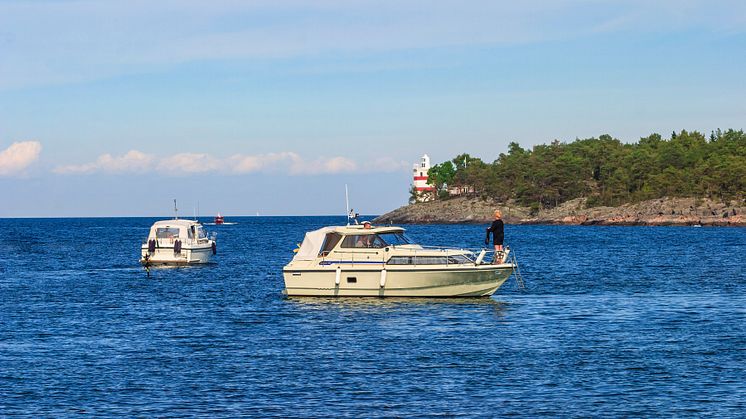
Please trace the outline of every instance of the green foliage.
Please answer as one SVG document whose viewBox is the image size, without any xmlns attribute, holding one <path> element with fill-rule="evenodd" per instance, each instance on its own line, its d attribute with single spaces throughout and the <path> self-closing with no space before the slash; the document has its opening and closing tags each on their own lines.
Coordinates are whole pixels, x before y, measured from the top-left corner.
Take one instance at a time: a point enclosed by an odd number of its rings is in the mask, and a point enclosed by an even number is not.
<svg viewBox="0 0 746 419">
<path fill-rule="evenodd" d="M 428 183 L 436 187 L 436 196 L 440 197 L 442 192 L 446 189 L 449 184 L 451 184 L 456 174 L 456 167 L 450 160 L 432 167 L 428 171 Z"/>
<path fill-rule="evenodd" d="M 642 138 L 636 144 L 626 144 L 608 135 L 565 143 L 555 141 L 548 145 L 538 145 L 527 151 L 517 143 L 511 142 L 506 153 L 501 153 L 493 163 L 487 163 L 463 153 L 452 160 L 435 166 L 428 172 L 431 184 L 435 185 L 440 195 L 448 187 L 463 187 L 482 197 L 491 197 L 504 202 L 512 199 L 533 209 L 553 207 L 571 199 L 586 197 L 588 206 L 603 205 L 615 205 L 663 197 L 705 197 L 722 200 L 743 200 L 746 195 L 746 134 L 741 130 L 713 131 L 708 138 L 698 132 L 688 132 L 684 130 L 679 133 L 674 132 L 668 141 L 657 134 Z"/>
<path fill-rule="evenodd" d="M 409 191 L 410 194 L 409 199 L 409 203 L 411 204 L 416 203 L 419 197 L 419 193 L 414 185 L 412 185 Z"/>
</svg>

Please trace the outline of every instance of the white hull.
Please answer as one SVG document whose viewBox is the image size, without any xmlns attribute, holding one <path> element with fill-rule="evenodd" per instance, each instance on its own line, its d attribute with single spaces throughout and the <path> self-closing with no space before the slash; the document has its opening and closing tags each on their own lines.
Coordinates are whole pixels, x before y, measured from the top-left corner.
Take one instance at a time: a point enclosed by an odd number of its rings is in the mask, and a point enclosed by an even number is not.
<svg viewBox="0 0 746 419">
<path fill-rule="evenodd" d="M 331 266 L 312 269 L 284 269 L 285 291 L 288 296 L 334 296 L 345 297 L 349 296 L 370 297 L 472 297 L 491 296 L 507 280 L 513 271 L 513 264 L 467 266 L 453 266 L 440 268 L 388 267 L 384 270 L 377 264 L 369 267 L 350 266 L 346 269 L 342 267 L 338 276 L 336 267 Z"/>
<path fill-rule="evenodd" d="M 196 247 L 192 248 L 186 247 L 182 247 L 181 252 L 177 254 L 173 252 L 173 247 L 156 248 L 154 253 L 151 254 L 146 262 L 145 257 L 148 253 L 147 245 L 141 248 L 141 256 L 140 263 L 152 265 L 177 265 L 200 264 L 209 263 L 213 255 L 212 246 L 204 247 Z"/>
</svg>

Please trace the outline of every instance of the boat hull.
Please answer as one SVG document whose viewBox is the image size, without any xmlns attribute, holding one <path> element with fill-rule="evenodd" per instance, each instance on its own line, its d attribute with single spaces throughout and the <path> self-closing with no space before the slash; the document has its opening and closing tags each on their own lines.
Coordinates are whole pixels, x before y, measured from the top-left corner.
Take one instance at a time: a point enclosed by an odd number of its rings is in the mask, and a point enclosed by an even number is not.
<svg viewBox="0 0 746 419">
<path fill-rule="evenodd" d="M 283 273 L 286 287 L 285 292 L 288 296 L 391 297 L 480 297 L 492 295 L 510 276 L 513 271 L 513 265 L 508 264 L 500 265 L 482 265 L 469 267 L 438 269 L 401 268 L 397 269 L 367 268 L 348 267 L 339 269 L 339 280 L 337 284 L 337 270 L 334 266 L 326 269 L 285 269 Z"/>
<path fill-rule="evenodd" d="M 145 258 L 148 253 L 148 249 L 144 246 L 141 250 L 141 254 L 140 263 L 144 265 L 180 265 L 203 264 L 211 262 L 213 254 L 211 247 L 196 247 L 192 248 L 182 247 L 181 253 L 174 253 L 173 247 L 169 247 L 157 248 L 154 253 L 150 254 L 148 259 Z"/>
</svg>

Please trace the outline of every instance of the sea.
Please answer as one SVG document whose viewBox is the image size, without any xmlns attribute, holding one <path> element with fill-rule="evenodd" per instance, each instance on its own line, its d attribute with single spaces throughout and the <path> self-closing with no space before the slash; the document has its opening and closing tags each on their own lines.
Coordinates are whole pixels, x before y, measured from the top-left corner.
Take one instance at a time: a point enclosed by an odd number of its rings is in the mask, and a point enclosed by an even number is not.
<svg viewBox="0 0 746 419">
<path fill-rule="evenodd" d="M 554 226 L 506 225 L 506 241 L 516 256 L 526 286 L 522 289 L 513 277 L 489 299 L 289 298 L 283 295 L 282 269 L 307 231 L 346 222 L 343 217 L 226 217 L 235 225 L 206 226 L 218 239 L 216 262 L 206 266 L 152 269 L 149 274 L 138 264 L 140 246 L 155 218 L 1 219 L 0 227 L 0 416 L 53 417 L 496 417 L 744 417 L 746 413 L 746 228 Z M 467 247 L 482 247 L 485 225 L 411 225 L 407 233 L 422 244 Z"/>
</svg>

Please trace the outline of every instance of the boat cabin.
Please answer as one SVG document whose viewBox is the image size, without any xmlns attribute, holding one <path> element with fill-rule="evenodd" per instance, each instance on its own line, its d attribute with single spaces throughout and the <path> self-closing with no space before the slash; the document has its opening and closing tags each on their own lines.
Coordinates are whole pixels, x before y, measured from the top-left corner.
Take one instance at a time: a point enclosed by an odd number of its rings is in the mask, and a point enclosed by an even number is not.
<svg viewBox="0 0 746 419">
<path fill-rule="evenodd" d="M 361 225 L 340 227 L 326 227 L 307 233 L 304 240 L 292 261 L 309 261 L 327 257 L 333 252 L 342 253 L 365 253 L 370 250 L 385 249 L 394 246 L 406 246 L 410 248 L 422 248 L 417 245 L 405 234 L 405 229 L 398 227 L 368 227 Z"/>
<path fill-rule="evenodd" d="M 207 233 L 201 224 L 195 221 L 183 219 L 177 219 L 175 220 L 166 220 L 156 222 L 151 228 L 148 238 L 148 240 L 157 240 L 162 246 L 173 244 L 177 239 L 183 243 L 195 243 L 208 241 Z"/>
</svg>

